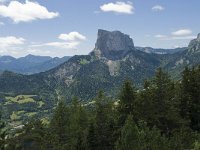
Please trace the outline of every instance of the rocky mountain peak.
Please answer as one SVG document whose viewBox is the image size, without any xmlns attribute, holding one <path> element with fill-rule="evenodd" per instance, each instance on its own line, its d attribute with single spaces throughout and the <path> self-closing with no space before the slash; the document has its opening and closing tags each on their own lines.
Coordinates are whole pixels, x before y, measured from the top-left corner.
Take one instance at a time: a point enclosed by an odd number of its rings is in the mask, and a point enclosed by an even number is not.
<svg viewBox="0 0 200 150">
<path fill-rule="evenodd" d="M 98 30 L 98 34 L 97 41 L 95 46 L 95 50 L 99 50 L 100 51 L 102 56 L 109 58 L 119 57 L 123 56 L 128 52 L 135 49 L 134 46 L 133 41 L 130 37 L 130 36 L 120 32 L 121 31 L 112 31 L 112 32 L 100 29 Z"/>
<path fill-rule="evenodd" d="M 197 36 L 197 38 L 193 40 L 189 43 L 188 49 L 189 53 L 193 53 L 200 52 L 200 32 Z"/>
<path fill-rule="evenodd" d="M 200 42 L 200 32 L 197 37 L 197 41 L 198 39 Z"/>
</svg>

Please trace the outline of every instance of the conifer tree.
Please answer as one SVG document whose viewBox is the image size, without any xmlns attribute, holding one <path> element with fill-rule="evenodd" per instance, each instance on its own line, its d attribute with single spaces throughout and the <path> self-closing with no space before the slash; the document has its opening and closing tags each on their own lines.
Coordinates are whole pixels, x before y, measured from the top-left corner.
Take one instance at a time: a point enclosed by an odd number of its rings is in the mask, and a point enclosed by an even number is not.
<svg viewBox="0 0 200 150">
<path fill-rule="evenodd" d="M 119 99 L 120 99 L 118 107 L 119 118 L 118 121 L 118 126 L 121 127 L 123 126 L 128 116 L 131 115 L 135 115 L 135 111 L 136 97 L 136 93 L 135 89 L 130 81 L 126 80 L 128 81 L 125 81 L 120 92 L 120 96 Z M 134 117 L 136 116 L 132 116 Z"/>
<path fill-rule="evenodd" d="M 25 124 L 24 128 L 24 132 L 19 136 L 21 144 L 22 149 L 27 149 L 32 150 L 37 149 L 41 150 L 39 149 L 43 149 L 48 145 L 44 145 L 46 144 L 45 134 L 46 134 L 45 130 L 46 131 L 41 121 L 39 120 L 32 119 L 29 123 Z"/>
<path fill-rule="evenodd" d="M 87 135 L 86 132 L 87 134 L 88 121 L 87 114 L 85 109 L 81 104 L 75 96 L 72 101 L 72 105 L 70 107 L 70 114 L 69 131 L 70 138 L 68 144 L 67 148 L 68 147 L 70 149 L 79 150 L 83 150 L 87 148 L 87 143 L 86 139 Z"/>
<path fill-rule="evenodd" d="M 164 132 L 169 134 L 174 128 L 178 128 L 181 124 L 182 122 L 181 118 L 179 114 L 179 108 L 178 110 L 179 105 L 178 101 L 175 97 L 176 90 L 173 81 L 171 81 L 170 76 L 166 73 L 160 68 L 159 68 L 156 73 L 155 77 L 152 81 L 145 85 L 144 90 L 140 92 L 140 99 L 137 106 L 139 112 L 140 118 L 140 119 L 144 119 L 151 127 L 156 126 Z"/>
<path fill-rule="evenodd" d="M 139 132 L 140 132 L 137 126 L 134 122 L 133 120 L 133 116 L 131 115 L 129 115 L 126 120 L 125 124 L 122 128 L 121 130 L 121 134 L 119 139 L 116 144 L 116 149 L 119 150 L 143 150 L 143 146 L 144 144 L 141 136 Z"/>
<path fill-rule="evenodd" d="M 91 122 L 89 126 L 87 138 L 87 144 L 88 150 L 96 150 L 97 148 L 97 143 L 98 145 L 96 133 L 95 126 L 93 122 Z"/>
<path fill-rule="evenodd" d="M 60 101 L 54 112 L 53 116 L 50 123 L 50 132 L 53 134 L 52 141 L 53 146 L 54 144 L 58 147 L 64 145 L 69 139 L 68 131 L 69 117 L 69 113 L 68 109 L 63 101 Z"/>
<path fill-rule="evenodd" d="M 6 132 L 5 127 L 6 127 L 5 123 L 2 119 L 2 115 L 0 111 L 0 149 L 3 150 L 4 150 L 5 146 L 5 142 L 6 142 L 5 138 L 6 136 Z"/>
<path fill-rule="evenodd" d="M 106 150 L 110 150 L 112 149 L 114 144 L 112 142 L 113 127 L 111 115 L 112 113 L 112 108 L 111 104 L 105 96 L 104 97 L 103 91 L 100 91 L 96 99 L 96 107 L 95 122 L 95 126 L 97 142 L 97 149 L 102 150 L 102 149 Z"/>
<path fill-rule="evenodd" d="M 187 68 L 186 67 L 183 73 L 181 88 L 181 104 L 180 106 L 181 110 L 181 114 L 184 119 L 189 119 L 190 123 L 190 126 L 193 130 L 200 131 L 200 67 L 196 68 L 193 68 L 190 70 Z"/>
</svg>

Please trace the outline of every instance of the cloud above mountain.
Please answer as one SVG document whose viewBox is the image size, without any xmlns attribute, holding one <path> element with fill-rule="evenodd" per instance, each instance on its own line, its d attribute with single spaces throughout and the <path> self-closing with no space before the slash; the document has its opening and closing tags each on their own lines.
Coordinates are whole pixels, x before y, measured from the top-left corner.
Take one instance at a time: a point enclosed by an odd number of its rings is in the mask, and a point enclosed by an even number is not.
<svg viewBox="0 0 200 150">
<path fill-rule="evenodd" d="M 22 55 L 23 56 L 29 54 L 29 53 L 37 55 L 37 54 L 44 55 L 57 56 L 61 56 L 67 52 L 68 53 L 72 55 L 76 50 L 77 52 L 77 47 L 84 41 L 87 39 L 86 36 L 85 36 L 80 33 L 76 31 L 72 31 L 74 32 L 66 33 L 65 33 L 58 35 L 57 40 L 50 42 L 43 43 L 33 42 L 25 39 L 21 37 L 11 36 L 4 37 L 0 37 L 0 55 L 10 55 L 15 56 L 17 57 Z"/>
<path fill-rule="evenodd" d="M 24 38 L 20 37 L 11 36 L 8 36 L 4 37 L 0 37 L 0 55 L 10 55 L 18 53 L 18 50 L 22 48 L 20 47 L 23 47 L 25 43 L 26 40 Z"/>
<path fill-rule="evenodd" d="M 166 9 L 162 6 L 160 5 L 156 5 L 152 7 L 152 11 L 155 11 L 156 12 L 165 10 Z"/>
<path fill-rule="evenodd" d="M 178 30 L 171 33 L 171 34 L 175 36 L 184 36 L 191 35 L 192 34 L 192 30 L 188 29 L 180 29 Z"/>
<path fill-rule="evenodd" d="M 8 1 L 9 0 L 0 0 L 0 3 L 4 3 Z"/>
<path fill-rule="evenodd" d="M 9 36 L 5 37 L 0 37 L 0 48 L 6 48 L 12 46 L 20 45 L 24 44 L 25 40 L 24 38 L 18 37 L 20 38 L 13 36 Z"/>
<path fill-rule="evenodd" d="M 45 7 L 36 2 L 32 2 L 32 1 L 27 0 L 23 3 L 22 3 L 18 1 L 12 1 L 7 5 L 0 5 L 0 15 L 1 17 L 10 18 L 14 23 L 25 22 L 29 22 L 34 20 L 43 19 L 51 19 L 59 16 L 59 13 L 57 12 L 51 12 Z"/>
<path fill-rule="evenodd" d="M 115 3 L 108 3 L 101 6 L 100 7 L 101 11 L 106 12 L 113 12 L 123 14 L 133 14 L 134 12 L 134 7 L 132 3 L 130 2 L 125 3 L 127 2 L 117 2 Z"/>
<path fill-rule="evenodd" d="M 69 41 L 73 41 L 86 40 L 86 37 L 78 32 L 74 31 L 75 32 L 71 32 L 68 34 L 60 34 L 58 38 L 62 40 Z"/>
<path fill-rule="evenodd" d="M 60 34 L 58 37 L 59 40 L 63 40 L 62 41 L 50 42 L 37 45 L 32 45 L 35 47 L 49 46 L 61 48 L 66 49 L 76 49 L 78 45 L 82 44 L 80 43 L 86 40 L 87 38 L 85 36 L 78 32 L 76 31 L 72 31 L 74 32 L 71 32 L 67 34 Z"/>
<path fill-rule="evenodd" d="M 160 40 L 189 40 L 194 39 L 197 37 L 191 34 L 193 33 L 191 29 L 180 29 L 175 31 L 174 31 L 169 34 L 171 35 L 158 34 L 154 36 L 156 38 Z"/>
</svg>

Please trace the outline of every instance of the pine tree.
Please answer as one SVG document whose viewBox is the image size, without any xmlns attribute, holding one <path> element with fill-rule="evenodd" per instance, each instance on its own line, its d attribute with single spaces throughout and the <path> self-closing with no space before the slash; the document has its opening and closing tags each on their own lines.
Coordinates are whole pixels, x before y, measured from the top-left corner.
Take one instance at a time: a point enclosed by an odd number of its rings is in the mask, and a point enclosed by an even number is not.
<svg viewBox="0 0 200 150">
<path fill-rule="evenodd" d="M 135 89 L 130 81 L 126 80 L 128 81 L 125 81 L 122 88 L 120 92 L 120 101 L 118 107 L 119 118 L 118 121 L 118 126 L 121 127 L 123 126 L 126 120 L 129 115 L 133 115 L 133 117 L 135 117 L 134 114 L 135 116 L 135 111 L 136 97 L 136 93 Z"/>
<path fill-rule="evenodd" d="M 129 115 L 126 120 L 125 124 L 122 128 L 121 130 L 121 134 L 119 139 L 116 144 L 116 149 L 119 150 L 143 150 L 143 146 L 144 146 L 143 140 L 140 134 L 140 132 L 137 126 L 134 122 L 132 118 L 134 117 L 131 115 Z"/>
<path fill-rule="evenodd" d="M 75 96 L 72 101 L 72 105 L 70 107 L 70 117 L 69 128 L 69 132 L 70 138 L 68 143 L 66 147 L 66 148 L 70 149 L 79 150 L 83 150 L 87 148 L 87 143 L 86 139 L 87 135 L 86 132 L 87 134 L 88 121 L 87 114 L 85 109 L 81 104 Z"/>
<path fill-rule="evenodd" d="M 157 150 L 170 150 L 170 145 L 169 141 L 165 136 L 161 134 L 161 132 L 158 128 L 154 127 L 150 128 L 148 127 L 146 122 L 142 121 L 139 121 L 139 123 L 138 127 L 140 131 L 140 136 L 143 141 L 142 143 L 143 145 L 143 149 L 148 150 L 148 149 Z"/>
<path fill-rule="evenodd" d="M 200 131 L 200 67 L 198 68 L 193 68 L 190 70 L 187 68 L 184 70 L 182 79 L 181 88 L 181 105 L 180 103 L 181 112 L 180 112 L 183 118 L 190 121 L 190 126 L 193 130 Z"/>
<path fill-rule="evenodd" d="M 5 145 L 6 139 L 5 140 L 6 134 L 6 132 L 5 127 L 6 127 L 5 123 L 2 119 L 2 115 L 0 111 L 0 149 L 3 150 L 5 149 Z"/>
<path fill-rule="evenodd" d="M 183 72 L 181 84 L 181 92 L 180 97 L 181 101 L 180 99 L 181 103 L 180 108 L 181 109 L 180 112 L 181 116 L 185 119 L 189 119 L 190 115 L 191 104 L 191 100 L 189 92 L 191 87 L 190 86 L 190 74 L 191 74 L 189 69 L 187 66 Z"/>
<path fill-rule="evenodd" d="M 140 97 L 138 101 L 137 106 L 140 118 L 140 119 L 144 119 L 152 128 L 155 125 L 165 133 L 169 134 L 174 128 L 178 128 L 181 124 L 182 122 L 181 118 L 179 114 L 179 108 L 178 110 L 179 105 L 178 101 L 175 97 L 175 93 L 176 91 L 174 83 L 170 80 L 170 76 L 167 73 L 163 72 L 161 68 L 159 68 L 156 73 L 155 77 L 152 81 L 145 84 L 144 90 L 140 92 Z"/>
<path fill-rule="evenodd" d="M 23 132 L 19 137 L 20 140 L 18 140 L 22 143 L 19 145 L 23 148 L 21 149 L 27 149 L 31 150 L 38 149 L 38 150 L 43 149 L 46 145 L 45 146 L 46 141 L 45 136 L 46 132 L 44 131 L 46 131 L 41 121 L 39 120 L 32 119 L 32 120 L 28 122 L 30 123 L 25 124 L 23 131 Z"/>
<path fill-rule="evenodd" d="M 181 150 L 192 149 L 196 140 L 198 139 L 195 133 L 189 128 L 183 127 L 184 128 L 180 128 L 173 131 L 170 139 L 170 143 L 171 149 L 177 149 Z"/>
<path fill-rule="evenodd" d="M 97 148 L 98 141 L 97 143 L 97 137 L 94 123 L 92 121 L 89 126 L 89 128 L 87 138 L 87 144 L 88 150 L 96 150 Z"/>
<path fill-rule="evenodd" d="M 69 139 L 68 131 L 69 119 L 69 113 L 68 109 L 63 101 L 60 101 L 58 104 L 58 106 L 56 108 L 50 123 L 50 135 L 52 135 L 52 139 L 48 142 L 51 142 L 50 145 L 58 147 L 64 145 Z"/>
<path fill-rule="evenodd" d="M 112 107 L 110 103 L 106 97 L 104 96 L 103 91 L 100 91 L 96 99 L 96 107 L 95 122 L 95 126 L 97 142 L 97 149 L 100 150 L 109 150 L 113 149 L 113 145 L 114 145 L 112 137 L 113 133 L 113 127 L 111 113 L 112 115 Z"/>
</svg>

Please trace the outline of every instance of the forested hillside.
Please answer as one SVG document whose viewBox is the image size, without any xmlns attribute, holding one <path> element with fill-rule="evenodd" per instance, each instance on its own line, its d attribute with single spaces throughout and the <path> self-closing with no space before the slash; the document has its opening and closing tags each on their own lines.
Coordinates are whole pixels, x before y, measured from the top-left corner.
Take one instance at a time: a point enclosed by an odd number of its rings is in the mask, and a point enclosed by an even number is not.
<svg viewBox="0 0 200 150">
<path fill-rule="evenodd" d="M 142 88 L 142 84 L 145 79 L 149 79 L 153 77 L 157 68 L 161 67 L 171 75 L 173 79 L 178 80 L 181 78 L 181 73 L 184 69 L 185 66 L 192 67 L 200 64 L 199 46 L 200 40 L 198 35 L 196 39 L 192 40 L 187 48 L 183 48 L 182 50 L 172 54 L 167 54 L 163 55 L 151 53 L 147 53 L 139 50 L 135 47 L 133 41 L 130 36 L 119 31 L 108 31 L 100 29 L 99 28 L 95 47 L 91 53 L 87 55 L 76 55 L 72 57 L 67 61 L 60 65 L 48 71 L 31 75 L 23 75 L 5 71 L 7 72 L 0 73 L 0 94 L 4 95 L 8 94 L 12 96 L 23 95 L 37 95 L 46 99 L 58 99 L 65 98 L 69 103 L 72 96 L 76 95 L 81 101 L 88 101 L 94 98 L 99 89 L 104 89 L 106 94 L 115 97 L 124 79 L 128 78 L 132 83 L 133 81 L 137 88 Z M 49 61 L 42 66 L 45 66 L 52 65 Z"/>
<path fill-rule="evenodd" d="M 114 99 L 105 96 L 102 90 L 92 102 L 85 104 L 81 103 L 76 97 L 72 98 L 72 102 L 68 105 L 62 100 L 58 103 L 52 114 L 49 118 L 41 119 L 33 118 L 20 127 L 10 130 L 8 124 L 1 119 L 0 130 L 0 144 L 1 149 L 6 149 L 15 150 L 13 149 L 36 150 L 44 149 L 53 150 L 60 150 L 64 149 L 77 150 L 159 150 L 200 150 L 200 67 L 190 69 L 186 67 L 182 75 L 182 79 L 178 81 L 171 80 L 170 76 L 161 69 L 157 70 L 156 74 L 152 80 L 145 80 L 142 90 L 138 90 L 129 80 L 125 81 L 118 93 L 118 98 Z M 5 115 L 3 111 L 1 116 Z"/>
</svg>

